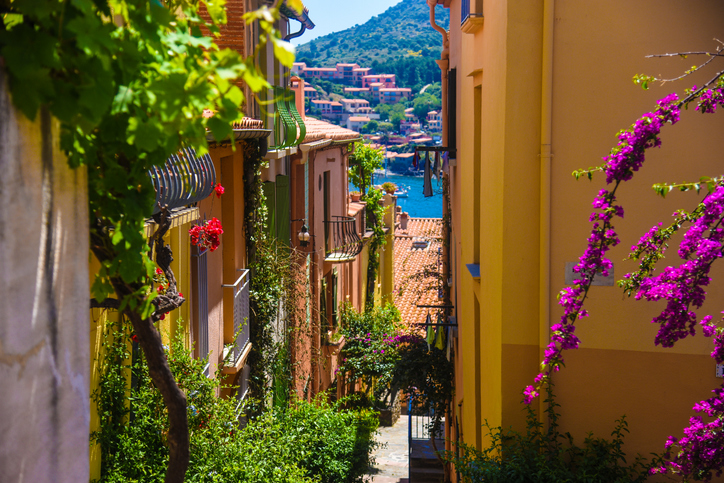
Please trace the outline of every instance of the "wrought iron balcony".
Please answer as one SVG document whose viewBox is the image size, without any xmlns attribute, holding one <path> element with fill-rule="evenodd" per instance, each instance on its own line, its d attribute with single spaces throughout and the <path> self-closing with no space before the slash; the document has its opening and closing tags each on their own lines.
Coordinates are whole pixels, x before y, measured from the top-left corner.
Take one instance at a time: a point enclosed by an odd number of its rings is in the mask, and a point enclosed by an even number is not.
<svg viewBox="0 0 724 483">
<path fill-rule="evenodd" d="M 216 175 L 214 166 L 209 154 L 199 157 L 192 148 L 183 148 L 179 153 L 168 158 L 164 167 L 155 167 L 148 171 L 156 193 L 156 202 L 154 208 L 154 214 L 160 211 L 160 206 L 167 205 L 169 209 L 187 206 L 202 200 L 209 196 L 213 191 L 216 181 Z"/>
<path fill-rule="evenodd" d="M 325 222 L 326 250 L 325 261 L 336 263 L 348 262 L 354 260 L 361 251 L 363 246 L 363 242 L 358 233 L 356 225 L 356 218 L 347 216 L 332 216 L 333 219 Z"/>
</svg>

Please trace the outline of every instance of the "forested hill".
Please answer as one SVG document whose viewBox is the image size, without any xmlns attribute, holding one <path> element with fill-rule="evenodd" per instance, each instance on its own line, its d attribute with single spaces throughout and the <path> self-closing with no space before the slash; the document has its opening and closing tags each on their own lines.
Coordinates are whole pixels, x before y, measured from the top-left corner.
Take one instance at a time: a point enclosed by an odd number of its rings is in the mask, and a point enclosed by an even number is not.
<svg viewBox="0 0 724 483">
<path fill-rule="evenodd" d="M 429 67 L 437 68 L 432 61 L 439 58 L 442 47 L 442 36 L 431 27 L 429 20 L 429 8 L 425 0 L 403 0 L 380 15 L 372 18 L 364 24 L 320 37 L 297 47 L 297 61 L 306 63 L 310 66 L 331 67 L 340 62 L 356 63 L 364 67 L 373 67 L 377 73 L 391 73 L 398 74 L 398 83 L 408 87 L 428 81 L 425 70 Z M 449 22 L 449 11 L 439 5 L 436 9 L 436 21 L 447 29 Z M 396 72 L 394 66 L 405 67 L 412 65 L 418 65 L 417 81 L 413 72 L 408 79 Z M 314 19 L 314 12 L 310 10 L 310 18 Z M 340 2 L 340 8 L 344 8 L 344 2 Z"/>
</svg>

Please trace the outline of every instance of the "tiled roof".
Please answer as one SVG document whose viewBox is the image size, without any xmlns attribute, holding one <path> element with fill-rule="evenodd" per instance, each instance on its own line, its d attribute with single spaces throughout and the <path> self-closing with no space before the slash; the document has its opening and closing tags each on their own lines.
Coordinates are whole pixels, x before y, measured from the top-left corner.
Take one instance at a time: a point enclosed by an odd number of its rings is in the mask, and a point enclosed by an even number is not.
<svg viewBox="0 0 724 483">
<path fill-rule="evenodd" d="M 306 135 L 303 142 L 306 143 L 317 141 L 324 139 L 331 139 L 336 141 L 351 140 L 357 139 L 361 136 L 357 132 L 332 124 L 310 117 L 306 117 L 304 121 L 306 128 Z"/>
<path fill-rule="evenodd" d="M 380 91 L 385 92 L 411 92 L 411 88 L 381 88 Z M 370 84 L 373 85 L 375 84 Z"/>
<path fill-rule="evenodd" d="M 401 313 L 403 323 L 409 327 L 415 327 L 410 324 L 425 322 L 428 309 L 418 308 L 417 305 L 437 305 L 441 304 L 438 294 L 440 279 L 436 275 L 440 270 L 441 255 L 437 250 L 442 248 L 442 219 L 410 218 L 406 230 L 397 229 L 395 233 L 394 262 L 394 269 L 395 277 L 394 284 L 395 304 Z M 426 248 L 413 248 L 413 242 L 427 239 L 429 243 Z"/>
<path fill-rule="evenodd" d="M 264 129 L 264 122 L 256 119 L 244 117 L 240 120 L 232 123 L 232 128 L 237 130 L 242 129 Z M 215 112 L 209 109 L 205 109 L 203 112 L 203 118 L 210 118 L 214 116 Z"/>
<path fill-rule="evenodd" d="M 369 122 L 370 120 L 370 118 L 369 117 L 361 116 L 350 116 L 348 119 L 349 121 L 354 122 Z"/>
</svg>

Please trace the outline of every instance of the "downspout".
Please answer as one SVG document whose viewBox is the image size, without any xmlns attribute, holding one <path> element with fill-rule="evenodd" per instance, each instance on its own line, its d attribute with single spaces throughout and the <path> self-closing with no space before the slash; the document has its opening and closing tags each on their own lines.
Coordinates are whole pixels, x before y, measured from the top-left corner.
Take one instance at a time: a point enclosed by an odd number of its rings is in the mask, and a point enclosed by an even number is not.
<svg viewBox="0 0 724 483">
<path fill-rule="evenodd" d="M 552 129 L 552 94 L 553 72 L 553 58 L 554 4 L 555 0 L 544 0 L 542 52 L 541 133 L 540 164 L 541 171 L 540 178 L 540 249 L 539 256 L 540 260 L 539 275 L 539 337 L 541 350 L 549 343 L 550 314 L 551 228 L 551 161 L 553 156 L 551 151 Z"/>
<path fill-rule="evenodd" d="M 435 22 L 435 8 L 438 2 L 437 0 L 426 0 L 430 10 L 430 25 L 443 36 L 443 47 L 440 60 L 435 60 L 441 70 L 441 90 L 442 130 L 442 146 L 449 146 L 448 131 L 448 80 L 449 58 L 449 32 Z M 450 230 L 445 228 L 445 224 L 443 221 L 443 244 L 444 248 L 443 265 L 443 291 L 445 296 L 444 303 L 450 305 L 450 293 L 448 283 L 450 276 L 450 256 L 451 244 Z M 443 220 L 451 220 L 448 201 L 450 190 L 450 183 L 449 174 L 443 174 L 443 191 L 448 194 L 443 196 L 443 208 L 442 212 Z M 450 434 L 451 411 L 449 407 L 446 416 L 447 434 Z M 449 482 L 451 469 L 449 464 L 444 464 L 445 480 Z M 436 456 L 442 461 L 437 450 L 434 435 L 431 435 L 431 443 Z M 445 445 L 446 450 L 451 450 L 449 437 Z"/>
</svg>

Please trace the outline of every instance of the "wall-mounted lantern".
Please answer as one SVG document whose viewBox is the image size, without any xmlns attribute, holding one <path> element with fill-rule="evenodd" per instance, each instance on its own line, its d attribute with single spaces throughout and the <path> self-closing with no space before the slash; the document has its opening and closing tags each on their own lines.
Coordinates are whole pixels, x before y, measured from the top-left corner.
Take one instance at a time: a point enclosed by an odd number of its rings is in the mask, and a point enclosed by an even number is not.
<svg viewBox="0 0 724 483">
<path fill-rule="evenodd" d="M 311 235 L 310 234 L 307 227 L 306 222 L 304 222 L 298 234 L 298 238 L 300 245 L 300 246 L 304 247 L 308 246 Z"/>
</svg>

